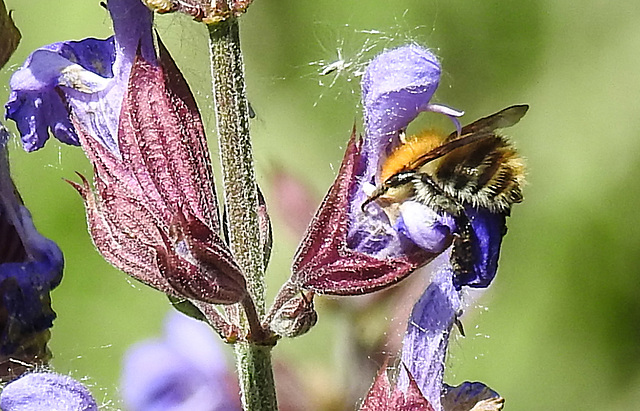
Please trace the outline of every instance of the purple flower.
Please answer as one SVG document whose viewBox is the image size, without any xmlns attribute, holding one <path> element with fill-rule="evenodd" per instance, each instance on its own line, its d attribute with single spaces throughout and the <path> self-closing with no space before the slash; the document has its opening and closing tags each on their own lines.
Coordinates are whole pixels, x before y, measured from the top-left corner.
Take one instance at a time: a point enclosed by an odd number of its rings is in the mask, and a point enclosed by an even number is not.
<svg viewBox="0 0 640 411">
<path fill-rule="evenodd" d="M 49 131 L 62 142 L 74 145 L 80 144 L 76 130 L 72 122 L 71 114 L 86 130 L 112 152 L 118 153 L 118 122 L 131 68 L 139 48 L 143 57 L 148 61 L 156 61 L 151 31 L 152 13 L 138 0 L 110 0 L 108 5 L 114 24 L 115 35 L 105 40 L 89 39 L 56 43 L 41 48 L 33 52 L 24 64 L 11 78 L 10 85 L 12 91 L 6 106 L 6 117 L 15 121 L 20 132 L 25 150 L 33 151 L 43 147 L 49 136 Z"/>
<path fill-rule="evenodd" d="M 247 296 L 244 277 L 220 235 L 219 219 L 212 172 L 202 122 L 192 94 L 180 72 L 159 39 L 160 57 L 156 56 L 153 39 L 151 12 L 138 0 L 112 0 L 107 4 L 113 20 L 115 36 L 107 40 L 87 40 L 54 44 L 35 51 L 11 79 L 12 92 L 6 114 L 17 122 L 26 150 L 32 150 L 43 146 L 50 130 L 60 140 L 73 144 L 81 144 L 95 171 L 94 189 L 82 175 L 82 183 L 71 183 L 85 199 L 89 227 L 95 246 L 109 262 L 141 281 L 173 297 L 193 299 L 204 302 L 229 304 L 239 302 Z"/>
<path fill-rule="evenodd" d="M 4 411 L 30 411 L 53 410 L 94 411 L 98 411 L 98 406 L 91 394 L 82 384 L 70 377 L 58 374 L 37 372 L 26 374 L 22 377 L 8 384 L 2 391 L 0 395 L 0 408 Z"/>
<path fill-rule="evenodd" d="M 42 236 L 35 228 L 29 212 L 24 205 L 10 176 L 8 158 L 7 143 L 9 136 L 7 131 L 0 123 L 0 362 L 2 366 L 0 373 L 3 379 L 10 378 L 24 371 L 19 362 L 35 364 L 45 362 L 50 358 L 46 345 L 49 338 L 49 330 L 56 315 L 51 308 L 50 291 L 61 282 L 63 266 L 63 256 L 57 245 L 52 241 Z"/>
<path fill-rule="evenodd" d="M 234 377 L 230 372 L 219 340 L 206 324 L 173 311 L 166 320 L 163 339 L 145 341 L 131 348 L 126 354 L 121 384 L 121 390 L 126 408 L 133 411 L 210 410 L 240 410 L 238 389 L 234 384 Z"/>
<path fill-rule="evenodd" d="M 454 118 L 462 113 L 444 106 L 431 103 L 431 99 L 439 83 L 440 65 L 436 57 L 429 51 L 412 44 L 382 53 L 370 63 L 362 82 L 366 129 L 365 136 L 357 142 L 354 131 L 337 178 L 312 222 L 297 252 L 293 267 L 292 282 L 300 287 L 323 293 L 348 295 L 372 292 L 398 282 L 417 268 L 429 262 L 451 244 L 456 224 L 450 216 L 439 214 L 422 204 L 412 201 L 402 204 L 400 217 L 392 221 L 381 207 L 373 204 L 365 211 L 361 207 L 368 197 L 368 189 L 378 183 L 377 178 L 382 163 L 393 148 L 399 144 L 400 135 L 408 125 L 420 112 L 429 111 L 444 113 Z"/>
<path fill-rule="evenodd" d="M 492 130 L 515 124 L 526 113 L 527 105 L 514 106 L 461 128 L 457 119 L 463 112 L 430 102 L 439 82 L 440 68 L 438 60 L 431 52 L 416 45 L 408 45 L 382 53 L 369 64 L 362 81 L 366 134 L 357 142 L 354 130 L 337 178 L 309 227 L 294 259 L 292 281 L 294 285 L 320 293 L 351 295 L 376 291 L 398 282 L 417 268 L 426 264 L 453 244 L 452 263 L 455 270 L 454 286 L 487 287 L 495 275 L 501 240 L 505 232 L 505 217 L 511 204 L 521 200 L 520 186 L 523 180 L 523 165 L 513 148 Z M 450 116 L 457 130 L 449 136 L 417 137 L 407 140 L 404 133 L 409 123 L 426 110 Z M 457 168 L 450 181 L 436 180 L 443 174 L 454 172 L 437 168 L 445 158 L 447 167 Z M 393 190 L 397 192 L 384 199 L 391 204 L 380 204 L 376 200 Z M 484 159 L 490 166 L 475 162 L 477 158 Z M 456 191 L 460 182 L 468 185 Z M 502 167 L 501 160 L 509 165 Z"/>
<path fill-rule="evenodd" d="M 436 410 L 440 410 L 440 399 L 443 388 L 444 362 L 450 334 L 453 325 L 462 311 L 462 304 L 459 293 L 453 285 L 453 270 L 446 260 L 437 270 L 431 283 L 414 307 L 408 322 L 408 328 L 403 341 L 401 360 L 406 367 L 406 372 L 401 371 L 399 378 L 399 385 L 407 388 L 409 384 L 408 371 L 413 377 L 425 396 Z"/>
<path fill-rule="evenodd" d="M 527 112 L 527 105 L 513 106 L 461 128 L 456 118 L 463 113 L 430 101 L 439 83 L 440 65 L 432 53 L 415 45 L 408 45 L 380 54 L 368 66 L 362 81 L 366 135 L 357 143 L 353 134 L 338 176 L 311 224 L 294 260 L 292 280 L 294 285 L 320 293 L 350 295 L 371 292 L 393 284 L 442 253 L 434 279 L 413 309 L 403 344 L 401 372 L 394 391 L 378 377 L 364 408 L 442 409 L 444 361 L 450 333 L 463 311 L 459 293 L 463 286 L 487 288 L 495 276 L 502 238 L 506 231 L 505 221 L 511 205 L 522 200 L 521 187 L 524 181 L 524 164 L 505 138 L 493 131 L 515 124 Z M 423 110 L 441 113 L 452 118 L 457 130 L 446 137 L 433 133 L 408 138 L 403 134 L 408 126 Z M 464 388 L 450 391 L 462 399 Z M 406 405 L 403 395 L 413 399 L 413 405 Z M 501 406 L 502 402 L 492 397 L 491 401 Z"/>
<path fill-rule="evenodd" d="M 504 401 L 498 394 L 481 383 L 472 383 L 466 382 L 457 387 L 450 387 L 443 383 L 444 367 L 449 340 L 454 324 L 458 323 L 463 307 L 459 290 L 456 289 L 454 282 L 455 274 L 448 260 L 449 256 L 444 254 L 431 264 L 436 266 L 433 280 L 415 305 L 408 322 L 408 327 L 403 342 L 401 357 L 402 366 L 398 378 L 398 386 L 405 391 L 415 383 L 435 411 L 462 410 L 480 409 L 489 411 L 502 409 Z M 475 408 L 480 403 L 482 407 Z"/>
</svg>

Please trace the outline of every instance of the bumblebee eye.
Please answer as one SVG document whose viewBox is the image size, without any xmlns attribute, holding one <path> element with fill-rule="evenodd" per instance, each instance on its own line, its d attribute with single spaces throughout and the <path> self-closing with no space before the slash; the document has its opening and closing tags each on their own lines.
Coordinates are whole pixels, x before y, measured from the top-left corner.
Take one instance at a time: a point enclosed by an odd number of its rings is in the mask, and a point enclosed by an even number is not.
<svg viewBox="0 0 640 411">
<path fill-rule="evenodd" d="M 414 171 L 405 171 L 396 174 L 387 179 L 382 185 L 382 187 L 385 187 L 385 192 L 390 188 L 398 187 L 411 182 L 414 178 L 417 172 Z"/>
</svg>

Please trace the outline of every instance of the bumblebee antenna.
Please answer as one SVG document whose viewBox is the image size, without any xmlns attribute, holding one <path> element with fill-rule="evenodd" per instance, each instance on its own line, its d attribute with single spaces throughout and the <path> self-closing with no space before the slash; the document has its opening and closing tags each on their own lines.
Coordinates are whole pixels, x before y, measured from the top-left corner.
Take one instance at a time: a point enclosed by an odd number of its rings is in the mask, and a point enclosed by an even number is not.
<svg viewBox="0 0 640 411">
<path fill-rule="evenodd" d="M 369 204 L 373 202 L 383 195 L 385 194 L 388 189 L 388 187 L 383 184 L 383 185 L 375 189 L 375 191 L 363 202 L 361 206 L 361 210 L 366 213 L 365 207 Z"/>
</svg>

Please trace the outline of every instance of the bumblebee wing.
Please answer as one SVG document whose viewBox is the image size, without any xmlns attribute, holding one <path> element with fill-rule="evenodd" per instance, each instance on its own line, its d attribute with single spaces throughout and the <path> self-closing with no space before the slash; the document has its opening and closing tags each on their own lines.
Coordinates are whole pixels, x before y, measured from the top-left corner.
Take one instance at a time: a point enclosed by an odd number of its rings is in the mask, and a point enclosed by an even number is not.
<svg viewBox="0 0 640 411">
<path fill-rule="evenodd" d="M 451 152 L 456 149 L 484 139 L 495 137 L 494 130 L 509 127 L 515 125 L 526 113 L 529 107 L 528 105 L 514 105 L 500 111 L 491 115 L 478 120 L 462 128 L 459 136 L 457 132 L 452 133 L 446 138 L 444 143 L 419 157 L 410 163 L 407 168 L 412 169 L 418 168 Z"/>
<path fill-rule="evenodd" d="M 458 138 L 458 133 L 454 132 L 449 135 L 445 141 L 452 141 L 463 138 L 467 135 L 482 132 L 490 132 L 498 129 L 510 127 L 516 124 L 527 113 L 529 106 L 527 105 L 513 105 L 489 116 L 480 119 L 470 124 L 463 127 Z"/>
<path fill-rule="evenodd" d="M 421 167 L 429 162 L 444 156 L 449 153 L 458 148 L 468 145 L 477 141 L 492 137 L 494 135 L 493 131 L 482 131 L 464 135 L 454 140 L 448 141 L 426 153 L 411 162 L 406 168 L 412 170 Z"/>
</svg>

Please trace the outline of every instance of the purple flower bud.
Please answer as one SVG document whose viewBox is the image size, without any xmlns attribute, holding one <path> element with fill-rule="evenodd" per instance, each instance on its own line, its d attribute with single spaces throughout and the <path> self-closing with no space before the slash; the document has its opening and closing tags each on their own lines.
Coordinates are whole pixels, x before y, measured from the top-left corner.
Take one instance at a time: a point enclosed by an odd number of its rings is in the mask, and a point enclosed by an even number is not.
<svg viewBox="0 0 640 411">
<path fill-rule="evenodd" d="M 52 241 L 43 237 L 35 228 L 29 212 L 23 203 L 10 176 L 7 149 L 8 133 L 0 123 L 0 365 L 0 376 L 5 379 L 19 375 L 24 369 L 19 363 L 37 364 L 45 362 L 50 358 L 46 347 L 49 337 L 49 330 L 56 315 L 51 308 L 50 291 L 58 285 L 62 277 L 63 263 L 63 256 L 57 245 Z"/>
<path fill-rule="evenodd" d="M 98 411 L 98 405 L 86 387 L 70 377 L 53 373 L 30 373 L 6 385 L 0 395 L 0 408 L 4 411 L 30 411 L 53 410 Z"/>
<path fill-rule="evenodd" d="M 221 347 L 220 341 L 206 324 L 174 312 L 166 320 L 163 339 L 145 341 L 131 348 L 127 353 L 125 358 L 121 383 L 121 389 L 126 409 L 133 411 L 159 411 L 184 409 L 220 411 L 225 410 L 240 410 L 238 391 Z"/>
</svg>

